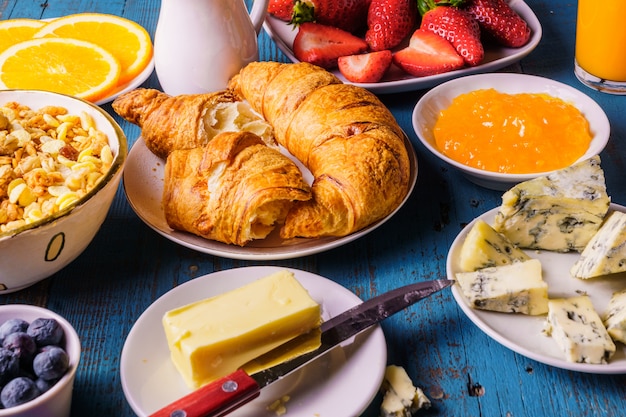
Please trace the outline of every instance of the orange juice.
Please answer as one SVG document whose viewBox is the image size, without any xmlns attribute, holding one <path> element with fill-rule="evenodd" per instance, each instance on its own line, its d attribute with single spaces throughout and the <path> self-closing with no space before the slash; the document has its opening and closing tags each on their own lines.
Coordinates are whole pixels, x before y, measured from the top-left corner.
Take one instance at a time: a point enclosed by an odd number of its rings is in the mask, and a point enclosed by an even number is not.
<svg viewBox="0 0 626 417">
<path fill-rule="evenodd" d="M 578 0 L 578 9 L 576 43 L 576 57 L 577 65 L 590 74 L 602 80 L 621 82 L 626 82 L 626 28 L 625 21 L 626 15 L 626 0 Z"/>
</svg>

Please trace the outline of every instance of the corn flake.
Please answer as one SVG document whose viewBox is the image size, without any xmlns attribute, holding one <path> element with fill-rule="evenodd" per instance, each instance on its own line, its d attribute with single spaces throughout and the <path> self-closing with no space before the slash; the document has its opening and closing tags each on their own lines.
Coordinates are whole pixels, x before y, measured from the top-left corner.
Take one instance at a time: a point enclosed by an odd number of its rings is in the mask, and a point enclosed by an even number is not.
<svg viewBox="0 0 626 417">
<path fill-rule="evenodd" d="M 4 233 L 50 216 L 74 204 L 96 186 L 104 177 L 112 165 L 114 158 L 106 134 L 96 129 L 94 119 L 86 112 L 76 115 L 68 114 L 68 110 L 60 106 L 46 106 L 37 111 L 15 102 L 9 102 L 0 107 L 0 233 Z"/>
</svg>

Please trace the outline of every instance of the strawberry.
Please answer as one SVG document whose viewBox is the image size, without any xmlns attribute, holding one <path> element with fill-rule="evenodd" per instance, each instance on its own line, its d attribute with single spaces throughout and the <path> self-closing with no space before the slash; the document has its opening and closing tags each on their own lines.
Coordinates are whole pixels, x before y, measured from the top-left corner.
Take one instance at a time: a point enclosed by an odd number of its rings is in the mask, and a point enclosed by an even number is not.
<svg viewBox="0 0 626 417">
<path fill-rule="evenodd" d="M 314 22 L 325 25 L 336 27 L 354 34 L 365 27 L 368 8 L 371 0 L 292 0 L 294 4 L 293 9 L 293 17 L 290 21 L 296 25 L 308 22 Z"/>
<path fill-rule="evenodd" d="M 428 76 L 446 72 L 461 68 L 465 65 L 463 58 L 459 55 L 451 43 L 440 36 L 430 31 L 423 29 L 418 29 L 411 35 L 409 46 L 397 52 L 393 56 L 393 62 L 407 73 L 417 77 Z"/>
<path fill-rule="evenodd" d="M 462 8 L 469 12 L 478 22 L 480 26 L 485 32 L 490 34 L 497 42 L 505 46 L 515 48 L 520 47 L 526 44 L 530 38 L 530 29 L 525 20 L 514 11 L 505 0 L 469 0 Z"/>
<path fill-rule="evenodd" d="M 392 53 L 388 50 L 384 50 L 362 54 L 338 57 L 338 68 L 342 75 L 349 81 L 357 83 L 374 83 L 380 81 L 392 62 Z"/>
<path fill-rule="evenodd" d="M 371 50 L 375 51 L 393 48 L 399 44 L 414 30 L 417 22 L 417 10 L 415 0 L 372 0 L 368 11 L 367 20 L 368 29 L 365 35 L 365 38 Z"/>
<path fill-rule="evenodd" d="M 293 51 L 295 56 L 298 60 L 311 63 L 327 69 L 333 68 L 337 66 L 337 61 L 340 56 L 352 55 L 367 51 L 367 43 L 362 39 L 348 32 L 341 29 L 316 23 L 309 22 L 301 24 L 294 40 L 293 47 Z"/>
<path fill-rule="evenodd" d="M 287 22 L 291 21 L 293 13 L 294 0 L 269 0 L 268 5 L 267 12 L 271 15 L 279 19 Z"/>
<path fill-rule="evenodd" d="M 458 1 L 419 0 L 418 5 L 420 12 L 422 15 L 422 20 L 420 28 L 428 30 L 441 36 L 451 43 L 469 66 L 474 66 L 480 64 L 484 57 L 484 51 L 480 36 L 480 30 L 478 22 L 467 12 L 454 6 L 461 3 Z"/>
</svg>

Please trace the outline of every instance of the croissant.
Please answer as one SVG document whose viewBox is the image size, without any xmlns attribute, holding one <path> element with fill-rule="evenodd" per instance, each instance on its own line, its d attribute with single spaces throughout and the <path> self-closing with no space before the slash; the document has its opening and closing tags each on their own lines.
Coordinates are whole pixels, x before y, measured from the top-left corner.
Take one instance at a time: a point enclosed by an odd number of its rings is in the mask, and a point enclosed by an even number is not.
<svg viewBox="0 0 626 417">
<path fill-rule="evenodd" d="M 282 223 L 295 201 L 305 201 L 311 198 L 310 187 L 304 180 L 295 163 L 275 148 L 269 147 L 255 134 L 248 132 L 225 132 L 217 135 L 204 147 L 172 151 L 167 158 L 164 175 L 163 206 L 167 222 L 173 229 L 186 231 L 208 239 L 243 246 L 252 240 L 265 238 L 278 224 Z"/>
<path fill-rule="evenodd" d="M 344 84 L 330 72 L 308 63 L 285 64 L 274 62 L 254 62 L 249 64 L 230 80 L 229 88 L 246 99 L 274 128 L 276 140 L 308 168 L 314 177 L 311 200 L 296 203 L 289 213 L 281 230 L 281 237 L 286 239 L 297 237 L 344 236 L 359 230 L 385 217 L 398 207 L 408 192 L 410 177 L 410 165 L 403 132 L 390 112 L 372 92 L 350 84 Z"/>
<path fill-rule="evenodd" d="M 113 110 L 124 119 L 140 127 L 143 139 L 150 151 L 164 160 L 170 152 L 176 149 L 188 149 L 205 146 L 218 132 L 233 130 L 244 130 L 251 131 L 261 136 L 270 145 L 275 145 L 271 126 L 251 111 L 248 104 L 228 90 L 202 94 L 171 96 L 154 89 L 139 88 L 119 96 L 112 103 Z"/>
</svg>

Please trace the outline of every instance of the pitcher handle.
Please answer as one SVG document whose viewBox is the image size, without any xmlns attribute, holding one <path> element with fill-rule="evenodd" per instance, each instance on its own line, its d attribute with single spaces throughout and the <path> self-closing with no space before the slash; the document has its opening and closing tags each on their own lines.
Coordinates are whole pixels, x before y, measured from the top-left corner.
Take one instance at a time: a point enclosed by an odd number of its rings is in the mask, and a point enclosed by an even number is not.
<svg viewBox="0 0 626 417">
<path fill-rule="evenodd" d="M 257 35 L 259 34 L 266 16 L 269 0 L 253 0 L 253 4 L 250 11 L 250 18 L 255 29 Z"/>
</svg>

